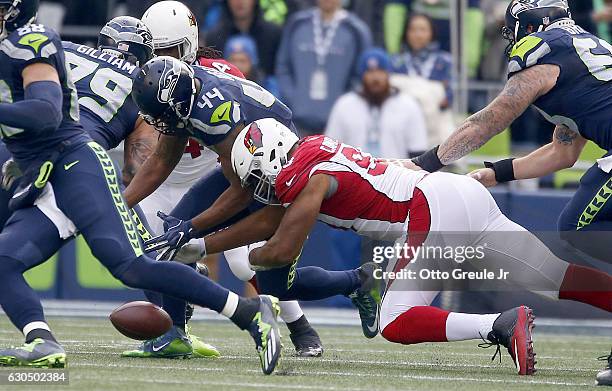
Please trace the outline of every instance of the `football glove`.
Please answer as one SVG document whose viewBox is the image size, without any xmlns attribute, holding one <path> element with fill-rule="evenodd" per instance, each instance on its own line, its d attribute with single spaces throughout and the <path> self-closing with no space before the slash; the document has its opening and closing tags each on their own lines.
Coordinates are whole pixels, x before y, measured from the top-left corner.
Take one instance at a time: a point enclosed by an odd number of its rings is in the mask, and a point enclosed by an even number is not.
<svg viewBox="0 0 612 391">
<path fill-rule="evenodd" d="M 145 242 L 145 252 L 159 251 L 157 259 L 160 260 L 172 260 L 178 251 L 194 237 L 195 231 L 191 222 L 192 221 L 184 221 L 172 216 L 169 216 L 160 211 L 156 215 L 164 221 L 164 228 L 166 232 Z"/>
<path fill-rule="evenodd" d="M 2 180 L 1 185 L 4 190 L 10 191 L 12 187 L 16 180 L 23 176 L 22 172 L 15 161 L 12 159 L 8 159 L 2 166 Z"/>
</svg>

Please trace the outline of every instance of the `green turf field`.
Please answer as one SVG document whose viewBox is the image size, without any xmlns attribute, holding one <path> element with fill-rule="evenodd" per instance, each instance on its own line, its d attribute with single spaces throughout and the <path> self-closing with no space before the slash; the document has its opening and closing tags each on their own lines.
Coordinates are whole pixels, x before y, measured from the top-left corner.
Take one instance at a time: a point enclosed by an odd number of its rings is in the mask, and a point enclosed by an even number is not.
<svg viewBox="0 0 612 391">
<path fill-rule="evenodd" d="M 125 359 L 118 356 L 122 350 L 132 347 L 134 343 L 117 333 L 107 320 L 82 318 L 78 319 L 52 318 L 50 323 L 69 354 L 70 390 L 120 390 L 124 391 L 189 390 L 289 389 L 296 390 L 487 390 L 563 390 L 584 389 L 594 385 L 594 374 L 604 366 L 594 358 L 610 351 L 610 338 L 536 334 L 535 342 L 539 372 L 533 377 L 517 377 L 509 357 L 505 351 L 502 363 L 489 361 L 494 349 L 478 349 L 475 342 L 444 344 L 424 344 L 408 347 L 392 344 L 379 337 L 369 341 L 362 337 L 360 328 L 317 327 L 327 350 L 321 359 L 300 359 L 292 357 L 292 346 L 288 338 L 284 339 L 285 355 L 275 374 L 267 377 L 261 374 L 257 358 L 249 336 L 228 323 L 216 322 L 193 322 L 194 333 L 219 348 L 223 357 L 218 359 L 163 360 L 155 359 Z M 0 316 L 0 346 L 20 342 L 22 336 L 15 331 L 4 316 Z M 43 388 L 16 386 L 9 389 L 61 390 L 57 386 Z"/>
</svg>

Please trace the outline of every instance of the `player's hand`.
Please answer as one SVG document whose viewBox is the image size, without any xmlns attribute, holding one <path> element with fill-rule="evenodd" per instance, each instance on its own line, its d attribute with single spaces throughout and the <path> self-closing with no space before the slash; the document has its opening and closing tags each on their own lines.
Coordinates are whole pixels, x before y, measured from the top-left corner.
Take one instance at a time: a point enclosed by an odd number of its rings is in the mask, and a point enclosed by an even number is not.
<svg viewBox="0 0 612 391">
<path fill-rule="evenodd" d="M 9 191 L 15 182 L 15 181 L 19 179 L 23 174 L 17 164 L 13 159 L 8 159 L 2 166 L 2 178 L 1 185 L 4 190 Z"/>
<path fill-rule="evenodd" d="M 164 222 L 164 228 L 166 232 L 145 242 L 145 252 L 160 251 L 157 260 L 172 260 L 179 249 L 190 241 L 195 233 L 191 221 L 184 221 L 172 216 L 169 216 L 162 212 L 158 212 L 157 214 Z"/>
<path fill-rule="evenodd" d="M 478 181 L 486 187 L 492 187 L 498 184 L 498 183 L 495 177 L 495 173 L 493 169 L 489 168 L 483 168 L 471 172 L 467 175 Z"/>
</svg>

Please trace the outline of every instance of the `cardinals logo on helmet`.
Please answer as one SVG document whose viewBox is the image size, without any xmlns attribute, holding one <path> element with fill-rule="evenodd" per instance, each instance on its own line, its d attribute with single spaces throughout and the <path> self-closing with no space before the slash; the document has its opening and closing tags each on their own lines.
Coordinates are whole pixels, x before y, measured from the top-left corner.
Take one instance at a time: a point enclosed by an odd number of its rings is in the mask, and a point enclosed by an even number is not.
<svg viewBox="0 0 612 391">
<path fill-rule="evenodd" d="M 257 123 L 253 123 L 250 127 L 245 137 L 244 142 L 245 147 L 249 150 L 250 153 L 254 155 L 257 149 L 263 147 L 262 134 L 260 129 Z"/>
</svg>

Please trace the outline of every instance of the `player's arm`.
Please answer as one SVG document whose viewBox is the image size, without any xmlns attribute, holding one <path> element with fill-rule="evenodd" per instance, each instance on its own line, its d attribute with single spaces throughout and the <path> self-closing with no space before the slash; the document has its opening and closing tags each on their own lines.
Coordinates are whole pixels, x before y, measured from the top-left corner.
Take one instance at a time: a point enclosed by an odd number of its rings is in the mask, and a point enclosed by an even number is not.
<svg viewBox="0 0 612 391">
<path fill-rule="evenodd" d="M 22 72 L 24 95 L 24 100 L 13 103 L 0 103 L 0 123 L 17 128 L 33 129 L 40 133 L 55 131 L 59 126 L 62 120 L 62 109 L 63 95 L 57 70 L 47 62 L 35 62 L 25 67 Z"/>
<path fill-rule="evenodd" d="M 427 171 L 435 171 L 465 156 L 481 147 L 490 139 L 504 130 L 517 118 L 537 99 L 548 92 L 555 86 L 560 73 L 560 68 L 555 65 L 543 64 L 531 67 L 514 74 L 507 82 L 502 92 L 485 108 L 466 119 L 463 123 L 445 142 L 415 159 L 415 163 Z"/>
<path fill-rule="evenodd" d="M 154 151 L 160 134 L 150 125 L 146 123 L 143 119 L 139 117 L 135 125 L 135 130 L 129 135 L 125 141 L 124 150 L 124 165 L 122 173 L 123 181 L 126 186 L 130 183 L 140 168 Z"/>
<path fill-rule="evenodd" d="M 310 231 L 315 223 L 323 201 L 327 196 L 330 185 L 329 175 L 319 174 L 311 177 L 305 187 L 286 211 L 276 232 L 264 246 L 250 252 L 249 259 L 251 265 L 270 268 L 282 267 L 293 262 L 299 255 Z"/>
<path fill-rule="evenodd" d="M 242 187 L 240 181 L 232 169 L 230 159 L 226 158 L 219 159 L 224 174 L 230 183 L 229 188 L 225 190 L 209 208 L 191 220 L 194 231 L 204 231 L 223 223 L 243 210 L 247 208 L 252 201 L 252 195 L 248 190 Z"/>
<path fill-rule="evenodd" d="M 515 179 L 526 179 L 542 177 L 553 173 L 560 170 L 572 167 L 578 159 L 585 145 L 587 140 L 564 125 L 558 125 L 555 129 L 552 142 L 536 150 L 524 157 L 508 161 L 508 164 L 512 164 L 513 173 L 509 175 Z M 492 168 L 487 168 L 474 171 L 470 175 L 488 187 L 496 185 L 500 178 Z"/>
<path fill-rule="evenodd" d="M 250 215 L 232 226 L 209 235 L 204 238 L 207 253 L 212 254 L 218 253 L 254 243 L 260 242 L 269 239 L 276 231 L 285 213 L 285 208 L 281 206 L 268 206 Z"/>
<path fill-rule="evenodd" d="M 179 161 L 184 151 L 188 141 L 188 137 L 182 137 L 161 135 L 154 151 L 144 163 L 133 178 L 124 193 L 125 198 L 130 208 L 137 204 L 152 193 L 165 181 Z"/>
</svg>

